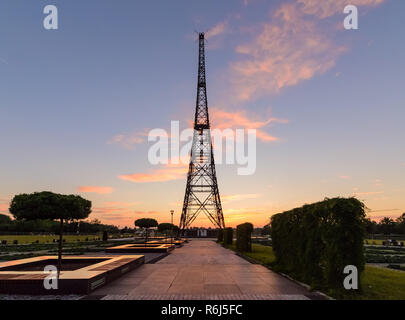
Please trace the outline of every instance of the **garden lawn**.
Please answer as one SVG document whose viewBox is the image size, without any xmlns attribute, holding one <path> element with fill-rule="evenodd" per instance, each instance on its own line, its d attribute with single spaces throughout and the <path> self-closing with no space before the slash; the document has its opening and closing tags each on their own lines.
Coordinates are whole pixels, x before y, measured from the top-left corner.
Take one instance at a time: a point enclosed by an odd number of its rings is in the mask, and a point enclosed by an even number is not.
<svg viewBox="0 0 405 320">
<path fill-rule="evenodd" d="M 382 242 L 386 240 L 376 239 L 367 239 L 363 242 L 366 244 L 371 245 L 383 245 L 383 243 Z"/>
<path fill-rule="evenodd" d="M 13 240 L 17 240 L 19 244 L 30 244 L 38 240 L 40 244 L 41 243 L 52 243 L 54 239 L 59 241 L 59 235 L 0 235 L 0 244 L 2 240 L 7 240 L 7 244 L 13 244 Z M 81 241 L 85 241 L 87 237 L 90 242 L 96 238 L 101 238 L 101 235 L 63 235 L 63 239 L 67 242 L 75 242 L 79 239 Z"/>
<path fill-rule="evenodd" d="M 272 247 L 258 244 L 252 244 L 252 252 L 243 252 L 243 255 L 247 256 L 255 260 L 261 264 L 268 266 L 270 266 L 275 260 L 275 258 Z M 236 246 L 237 245 L 233 244 L 230 246 L 228 246 L 228 248 L 236 252 Z"/>
<path fill-rule="evenodd" d="M 49 244 L 40 243 L 38 244 L 5 245 L 0 245 L 0 261 L 6 261 L 22 259 L 45 255 L 57 255 L 58 243 L 47 243 Z M 70 242 L 63 244 L 63 255 L 80 255 L 89 253 L 104 252 L 106 247 L 112 246 L 111 242 L 93 241 L 85 242 L 86 241 Z M 135 242 L 131 240 L 119 241 L 114 242 L 114 245 L 121 245 Z"/>
<path fill-rule="evenodd" d="M 362 275 L 362 279 L 363 293 L 359 297 L 360 299 L 373 300 L 405 300 L 405 272 L 383 268 L 370 266 L 366 266 L 364 274 Z"/>
<path fill-rule="evenodd" d="M 363 274 L 362 275 L 362 282 L 363 290 L 361 294 L 352 295 L 348 295 L 343 299 L 370 300 L 405 300 L 405 272 L 401 271 L 384 268 L 369 266 L 367 265 Z M 273 252 L 272 247 L 260 245 L 261 244 L 252 244 L 252 252 L 245 252 L 242 254 L 255 260 L 259 263 L 264 265 L 269 266 L 276 260 Z M 228 248 L 236 252 L 236 245 L 232 244 L 231 246 L 225 246 Z"/>
<path fill-rule="evenodd" d="M 383 245 L 383 242 L 387 240 L 379 239 L 365 239 L 364 243 L 370 245 Z M 403 238 L 401 239 L 395 239 L 398 241 L 405 241 L 405 239 Z"/>
</svg>

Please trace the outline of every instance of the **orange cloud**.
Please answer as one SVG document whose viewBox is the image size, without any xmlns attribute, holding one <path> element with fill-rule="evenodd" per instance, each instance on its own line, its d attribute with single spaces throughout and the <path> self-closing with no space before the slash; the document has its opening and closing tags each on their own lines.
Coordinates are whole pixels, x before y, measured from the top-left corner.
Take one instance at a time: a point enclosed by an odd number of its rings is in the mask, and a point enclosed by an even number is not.
<svg viewBox="0 0 405 320">
<path fill-rule="evenodd" d="M 221 198 L 222 203 L 227 203 L 233 201 L 237 201 L 249 199 L 256 199 L 262 196 L 260 195 L 262 194 L 236 194 L 232 195 L 222 195 Z"/>
<path fill-rule="evenodd" d="M 248 222 L 253 223 L 255 227 L 262 226 L 267 223 L 271 215 L 267 209 L 263 208 L 225 208 L 224 211 L 225 221 L 227 226 L 232 226 L 232 227 L 236 226 L 241 223 Z"/>
<path fill-rule="evenodd" d="M 0 198 L 0 214 L 3 214 L 9 216 L 11 218 L 13 218 L 11 214 L 9 213 L 9 209 L 10 203 L 9 205 L 10 200 L 6 198 Z"/>
<path fill-rule="evenodd" d="M 98 214 L 109 214 L 122 212 L 127 209 L 117 207 L 96 207 L 92 209 L 92 212 Z"/>
<path fill-rule="evenodd" d="M 78 189 L 79 192 L 88 193 L 107 194 L 112 193 L 113 189 L 111 187 L 97 186 L 82 186 L 78 187 Z"/>
<path fill-rule="evenodd" d="M 125 202 L 115 201 L 112 201 L 108 202 L 104 202 L 104 204 L 106 207 L 119 206 L 127 207 L 140 204 L 138 203 L 140 202 Z"/>
<path fill-rule="evenodd" d="M 164 182 L 174 180 L 185 179 L 188 169 L 188 165 L 182 164 L 168 164 L 162 168 L 156 169 L 146 173 L 141 173 L 122 175 L 118 176 L 119 179 L 138 183 L 159 182 Z"/>
<path fill-rule="evenodd" d="M 135 216 L 134 211 L 130 210 L 126 208 L 114 207 L 97 207 L 93 208 L 91 217 L 99 219 L 103 223 L 117 225 L 122 227 L 125 226 L 129 226 L 133 227 Z"/>
<path fill-rule="evenodd" d="M 251 43 L 241 45 L 235 50 L 248 58 L 231 64 L 231 77 L 234 94 L 241 100 L 249 100 L 264 94 L 277 93 L 283 88 L 295 85 L 304 80 L 310 79 L 316 75 L 321 74 L 333 67 L 338 56 L 345 52 L 345 48 L 334 44 L 327 35 L 323 34 L 315 21 L 307 19 L 299 7 L 295 4 L 282 4 L 272 17 L 272 22 L 264 24 L 260 32 Z"/>
<path fill-rule="evenodd" d="M 376 191 L 374 192 L 356 192 L 352 195 L 356 196 L 360 196 L 375 195 L 382 194 L 385 192 L 383 191 Z"/>
<path fill-rule="evenodd" d="M 323 19 L 338 14 L 342 14 L 344 9 L 346 5 L 365 6 L 371 6 L 375 7 L 383 3 L 386 0 L 321 0 L 323 1 L 315 0 L 297 0 L 297 4 L 301 5 L 301 10 L 306 14 L 316 15 L 318 18 Z"/>
<path fill-rule="evenodd" d="M 387 217 L 392 219 L 395 220 L 401 216 L 401 214 L 388 214 L 388 210 L 386 215 L 379 215 L 375 216 L 370 214 L 371 221 L 372 220 L 378 222 L 380 222 L 383 218 Z M 391 210 L 389 211 L 394 211 L 395 210 Z M 383 211 L 385 210 L 380 210 Z"/>
<path fill-rule="evenodd" d="M 141 144 L 145 142 L 147 137 L 148 137 L 149 131 L 148 129 L 144 129 L 143 131 L 137 132 L 130 134 L 119 134 L 114 136 L 114 137 L 107 141 L 107 144 L 117 144 L 126 149 L 130 150 L 135 149 L 135 148 L 137 144 Z"/>
<path fill-rule="evenodd" d="M 231 93 L 239 101 L 245 101 L 254 99 L 264 95 L 278 93 L 281 89 L 290 87 L 324 73 L 334 67 L 338 57 L 347 51 L 346 47 L 336 44 L 332 39 L 337 30 L 335 24 L 329 28 L 319 24 L 322 19 L 339 14 L 343 16 L 343 9 L 348 4 L 375 7 L 383 3 L 383 0 L 297 0 L 289 3 L 282 3 L 270 17 L 271 22 L 251 27 L 253 40 L 248 43 L 237 46 L 236 52 L 244 56 L 239 60 L 230 64 Z M 245 5 L 250 1 L 244 1 Z"/>
<path fill-rule="evenodd" d="M 9 206 L 9 204 L 0 204 L 0 212 L 8 212 Z"/>
<path fill-rule="evenodd" d="M 93 208 L 91 219 L 96 218 L 100 220 L 104 223 L 117 225 L 122 227 L 125 226 L 133 227 L 136 219 L 144 217 L 153 218 L 160 220 L 161 213 L 157 211 L 138 211 L 128 208 L 125 203 L 119 203 L 124 205 L 124 207 L 116 206 L 105 206 L 97 207 Z"/>
<path fill-rule="evenodd" d="M 264 121 L 256 120 L 249 119 L 245 111 L 228 112 L 214 108 L 211 109 L 212 119 L 215 119 L 213 123 L 213 127 L 220 130 L 229 129 L 236 129 L 240 128 L 251 129 L 256 129 L 257 138 L 264 142 L 278 141 L 278 138 L 270 135 L 265 132 L 261 129 L 273 123 L 288 123 L 288 120 L 271 117 Z"/>
<path fill-rule="evenodd" d="M 228 22 L 226 21 L 224 21 L 219 23 L 210 29 L 205 33 L 205 38 L 208 39 L 217 36 L 226 32 L 228 26 Z"/>
<path fill-rule="evenodd" d="M 383 186 L 383 183 L 381 179 L 375 179 L 375 183 L 373 184 L 377 187 L 379 187 Z"/>
</svg>

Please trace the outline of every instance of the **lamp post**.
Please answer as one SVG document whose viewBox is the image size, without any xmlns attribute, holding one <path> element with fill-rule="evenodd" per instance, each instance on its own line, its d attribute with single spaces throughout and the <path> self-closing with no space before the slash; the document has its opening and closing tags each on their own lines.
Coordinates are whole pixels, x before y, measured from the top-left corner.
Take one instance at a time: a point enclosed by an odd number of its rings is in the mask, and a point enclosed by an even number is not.
<svg viewBox="0 0 405 320">
<path fill-rule="evenodd" d="M 170 211 L 171 215 L 171 244 L 173 244 L 173 218 L 174 210 L 172 210 Z"/>
</svg>

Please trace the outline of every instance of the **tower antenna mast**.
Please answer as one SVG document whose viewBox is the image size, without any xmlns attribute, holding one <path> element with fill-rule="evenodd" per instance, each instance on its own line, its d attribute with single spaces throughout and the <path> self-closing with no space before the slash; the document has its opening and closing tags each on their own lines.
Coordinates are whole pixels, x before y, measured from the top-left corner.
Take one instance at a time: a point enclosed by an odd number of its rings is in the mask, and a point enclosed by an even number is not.
<svg viewBox="0 0 405 320">
<path fill-rule="evenodd" d="M 214 157 L 212 145 L 208 107 L 206 83 L 205 54 L 205 40 L 204 33 L 199 33 L 199 55 L 198 74 L 197 97 L 194 124 L 194 130 L 192 147 L 190 155 L 190 161 L 185 194 L 180 222 L 180 233 L 183 234 L 197 217 L 201 213 L 205 214 L 215 227 L 222 229 L 225 228 L 224 218 L 221 203 L 216 174 Z"/>
</svg>

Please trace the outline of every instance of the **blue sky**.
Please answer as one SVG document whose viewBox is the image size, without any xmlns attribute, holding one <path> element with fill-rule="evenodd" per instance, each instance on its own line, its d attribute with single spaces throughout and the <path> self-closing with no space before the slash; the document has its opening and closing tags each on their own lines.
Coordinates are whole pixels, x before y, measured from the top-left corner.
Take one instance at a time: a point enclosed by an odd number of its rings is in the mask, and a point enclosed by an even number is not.
<svg viewBox="0 0 405 320">
<path fill-rule="evenodd" d="M 235 166 L 218 165 L 217 172 L 226 220 L 231 225 L 251 220 L 257 226 L 264 225 L 272 214 L 327 197 L 356 195 L 371 209 L 370 215 L 376 218 L 387 215 L 395 217 L 405 211 L 404 103 L 405 43 L 403 39 L 405 2 L 397 0 L 352 0 L 359 8 L 359 31 L 342 29 L 344 0 L 318 2 L 311 0 L 270 1 L 260 0 L 210 1 L 132 1 L 128 0 L 48 1 L 5 0 L 0 3 L 0 211 L 4 213 L 12 196 L 17 193 L 47 190 L 64 193 L 79 193 L 93 201 L 93 216 L 107 223 L 131 226 L 134 219 L 145 216 L 158 218 L 162 222 L 170 219 L 169 210 L 174 209 L 178 219 L 185 188 L 185 175 L 159 182 L 125 181 L 117 177 L 127 174 L 160 174 L 172 168 L 154 168 L 147 160 L 148 142 L 134 143 L 132 139 L 153 128 L 169 128 L 171 120 L 180 120 L 183 127 L 187 127 L 194 114 L 197 71 L 197 44 L 195 31 L 207 31 L 207 68 L 209 105 L 214 126 L 221 126 L 221 113 L 237 121 L 242 114 L 247 123 L 272 117 L 289 121 L 272 123 L 259 129 L 278 140 L 273 142 L 258 140 L 257 173 L 246 177 L 237 176 Z M 55 4 L 59 11 L 59 29 L 51 31 L 42 27 L 43 9 L 46 4 Z"/>
</svg>

